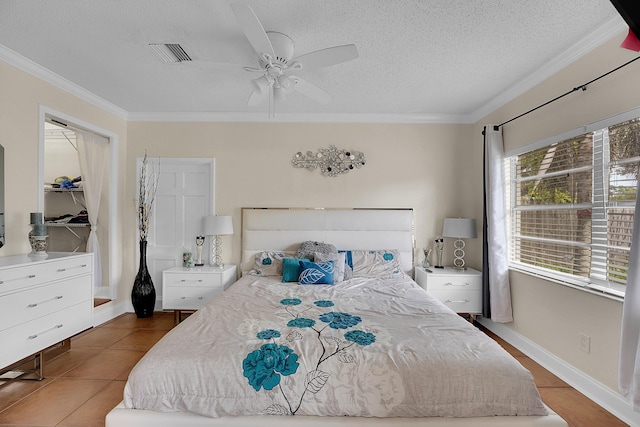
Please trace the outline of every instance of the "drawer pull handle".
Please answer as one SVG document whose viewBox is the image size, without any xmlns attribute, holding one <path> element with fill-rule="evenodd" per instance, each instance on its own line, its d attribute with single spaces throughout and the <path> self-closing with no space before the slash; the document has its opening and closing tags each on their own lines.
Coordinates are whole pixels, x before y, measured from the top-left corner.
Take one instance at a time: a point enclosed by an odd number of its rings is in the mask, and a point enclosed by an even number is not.
<svg viewBox="0 0 640 427">
<path fill-rule="evenodd" d="M 196 297 L 189 297 L 184 296 L 180 297 L 181 300 L 185 300 L 189 298 L 193 299 L 198 298 L 196 299 L 201 300 L 205 297 L 202 296 Z"/>
<path fill-rule="evenodd" d="M 27 305 L 27 308 L 32 308 L 36 307 L 40 304 L 42 304 L 53 301 L 59 300 L 63 298 L 63 296 L 56 296 L 52 298 L 47 300 L 42 301 L 38 303 L 32 303 Z"/>
<path fill-rule="evenodd" d="M 36 339 L 38 336 L 46 333 L 63 327 L 63 324 L 58 324 L 51 328 L 38 333 L 33 335 L 28 336 L 28 339 L 31 340 Z"/>
<path fill-rule="evenodd" d="M 87 267 L 87 264 L 82 264 L 72 267 L 68 268 L 70 269 L 83 268 Z M 67 268 L 61 268 L 57 269 L 57 272 L 63 272 L 67 271 Z"/>
<path fill-rule="evenodd" d="M 467 303 L 470 301 L 468 300 L 452 300 L 448 299 L 447 302 L 448 303 Z"/>
<path fill-rule="evenodd" d="M 0 284 L 3 284 L 7 282 L 19 280 L 28 279 L 32 279 L 36 277 L 36 275 L 34 274 L 30 274 L 25 277 L 21 277 L 0 281 Z"/>
<path fill-rule="evenodd" d="M 446 286 L 454 286 L 461 287 L 470 286 L 470 284 L 465 282 L 466 283 L 461 284 L 457 284 L 449 282 L 444 285 Z"/>
<path fill-rule="evenodd" d="M 202 279 L 194 280 L 193 279 L 191 280 L 190 281 L 195 282 L 203 282 L 203 280 Z M 184 283 L 185 282 L 186 282 L 190 280 L 184 279 L 179 280 Z"/>
</svg>

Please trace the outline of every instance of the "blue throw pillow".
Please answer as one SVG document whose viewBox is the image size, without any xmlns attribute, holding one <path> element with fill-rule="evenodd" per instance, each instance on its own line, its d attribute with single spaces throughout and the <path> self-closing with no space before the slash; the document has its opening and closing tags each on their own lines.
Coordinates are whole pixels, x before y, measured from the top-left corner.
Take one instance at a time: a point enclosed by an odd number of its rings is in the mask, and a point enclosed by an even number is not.
<svg viewBox="0 0 640 427">
<path fill-rule="evenodd" d="M 283 258 L 283 271 L 282 282 L 298 282 L 299 278 L 302 268 L 299 261 L 310 261 L 305 258 Z"/>
<path fill-rule="evenodd" d="M 332 285 L 334 281 L 334 261 L 321 262 L 317 263 L 309 261 L 303 260 L 298 262 L 302 270 L 299 276 L 299 283 L 303 285 L 312 284 L 310 285 L 327 284 Z"/>
</svg>

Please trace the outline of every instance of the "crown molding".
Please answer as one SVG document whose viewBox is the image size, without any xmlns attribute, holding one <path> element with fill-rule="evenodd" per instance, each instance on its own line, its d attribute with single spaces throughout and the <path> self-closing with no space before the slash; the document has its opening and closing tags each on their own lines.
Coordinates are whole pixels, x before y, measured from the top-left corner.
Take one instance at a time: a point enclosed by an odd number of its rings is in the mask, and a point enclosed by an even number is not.
<svg viewBox="0 0 640 427">
<path fill-rule="evenodd" d="M 251 122 L 292 123 L 390 123 L 457 124 L 475 124 L 491 113 L 519 96 L 628 28 L 624 20 L 619 16 L 615 16 L 596 29 L 592 33 L 516 84 L 492 99 L 480 108 L 469 114 L 458 115 L 444 114 L 380 114 L 348 113 L 340 114 L 282 113 L 270 118 L 267 112 L 226 112 L 222 113 L 206 112 L 129 112 L 60 76 L 0 44 L 0 59 L 17 68 L 108 112 L 127 121 L 172 122 Z"/>
<path fill-rule="evenodd" d="M 241 112 L 229 113 L 189 112 L 163 113 L 129 113 L 127 117 L 128 121 L 151 122 L 168 122 L 172 121 L 181 122 L 257 122 L 280 123 L 405 123 L 462 124 L 473 124 L 469 116 L 457 115 L 431 114 L 356 114 L 349 113 L 339 114 L 286 113 L 276 114 L 272 119 L 267 112 L 257 112 L 247 113 Z"/>
<path fill-rule="evenodd" d="M 496 110 L 534 87 L 569 65 L 624 31 L 628 30 L 628 27 L 623 19 L 618 15 L 608 20 L 582 40 L 567 49 L 550 61 L 520 81 L 516 84 L 492 99 L 480 108 L 475 111 L 470 115 L 472 123 L 477 123 L 485 117 Z"/>
<path fill-rule="evenodd" d="M 89 91 L 49 70 L 12 50 L 0 44 L 0 60 L 1 60 L 25 72 L 81 99 L 106 111 L 122 119 L 127 119 L 127 111 L 111 103 Z"/>
</svg>

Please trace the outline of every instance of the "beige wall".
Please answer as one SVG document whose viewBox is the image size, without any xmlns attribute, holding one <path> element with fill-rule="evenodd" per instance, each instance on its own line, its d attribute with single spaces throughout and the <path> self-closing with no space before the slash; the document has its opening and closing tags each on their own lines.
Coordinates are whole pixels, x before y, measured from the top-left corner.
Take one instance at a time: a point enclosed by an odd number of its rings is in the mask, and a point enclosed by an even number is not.
<svg viewBox="0 0 640 427">
<path fill-rule="evenodd" d="M 0 251 L 0 256 L 28 253 L 31 249 L 27 237 L 29 230 L 29 213 L 37 210 L 38 204 L 39 185 L 38 178 L 39 117 L 40 105 L 49 108 L 117 135 L 120 149 L 119 163 L 125 165 L 126 143 L 126 121 L 26 73 L 0 61 L 0 126 L 0 144 L 4 146 L 5 168 L 6 244 Z M 119 183 L 119 194 L 123 194 L 127 179 L 123 173 Z M 127 297 L 127 292 L 122 288 L 118 293 L 121 300 Z M 119 271 L 114 279 L 115 283 L 122 284 Z M 117 245 L 121 243 L 122 234 L 118 231 Z M 118 203 L 122 210 L 123 203 L 121 199 Z"/>
<path fill-rule="evenodd" d="M 475 210 L 469 202 L 470 165 L 475 161 L 468 155 L 471 137 L 471 126 L 457 125 L 385 124 L 322 124 L 131 122 L 128 126 L 129 148 L 127 170 L 131 177 L 135 172 L 135 158 L 143 155 L 145 147 L 151 157 L 211 157 L 216 159 L 216 214 L 233 215 L 236 232 L 232 239 L 224 238 L 223 261 L 237 263 L 240 259 L 240 212 L 242 207 L 412 207 L 415 211 L 417 248 L 422 248 L 442 231 L 442 221 L 445 216 L 464 216 Z M 338 177 L 323 177 L 320 172 L 294 168 L 290 162 L 295 152 L 327 148 L 331 145 L 364 152 L 367 161 L 364 167 Z M 480 259 L 471 242 L 468 252 L 470 265 L 478 265 Z M 128 199 L 134 199 L 133 188 L 128 188 Z"/>
<path fill-rule="evenodd" d="M 508 326 L 545 349 L 613 390 L 617 390 L 617 368 L 622 302 L 591 294 L 517 272 L 510 272 L 511 279 L 514 322 Z M 579 91 L 503 127 L 503 134 L 506 150 L 517 148 L 635 108 L 640 106 L 640 63 L 635 63 L 589 86 L 587 91 Z M 594 78 L 636 57 L 636 53 L 618 47 L 625 35 L 617 37 L 490 115 L 474 126 L 474 153 L 482 153 L 482 139 L 481 132 L 483 124 L 499 124 Z M 591 336 L 591 352 L 587 354 L 579 349 L 579 332 Z M 474 204 L 480 213 L 481 208 L 480 195 L 481 187 L 477 183 Z M 474 174 L 479 180 L 483 172 L 478 168 Z"/>
</svg>

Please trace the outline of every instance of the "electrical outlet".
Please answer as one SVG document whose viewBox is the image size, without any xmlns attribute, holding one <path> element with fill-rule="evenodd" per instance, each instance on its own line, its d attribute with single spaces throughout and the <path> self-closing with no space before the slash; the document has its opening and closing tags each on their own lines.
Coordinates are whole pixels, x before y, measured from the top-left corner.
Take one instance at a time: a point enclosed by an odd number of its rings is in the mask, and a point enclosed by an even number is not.
<svg viewBox="0 0 640 427">
<path fill-rule="evenodd" d="M 579 333 L 579 349 L 587 353 L 590 353 L 590 336 L 587 335 L 583 333 Z"/>
</svg>

